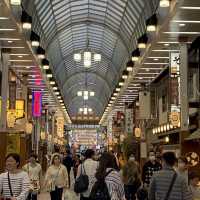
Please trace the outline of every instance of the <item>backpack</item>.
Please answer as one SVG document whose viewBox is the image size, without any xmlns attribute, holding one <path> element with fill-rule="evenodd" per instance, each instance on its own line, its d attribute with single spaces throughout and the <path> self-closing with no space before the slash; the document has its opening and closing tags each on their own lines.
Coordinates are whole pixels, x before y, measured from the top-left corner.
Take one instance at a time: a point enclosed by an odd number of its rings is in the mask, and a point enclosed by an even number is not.
<svg viewBox="0 0 200 200">
<path fill-rule="evenodd" d="M 111 200 L 111 199 L 108 189 L 107 185 L 105 181 L 106 176 L 114 170 L 112 169 L 110 170 L 109 170 L 106 174 L 105 178 L 101 180 L 97 180 L 93 186 L 90 194 L 90 199 L 93 200 Z"/>
<path fill-rule="evenodd" d="M 81 193 L 87 191 L 89 186 L 89 178 L 87 174 L 86 176 L 86 172 L 84 166 L 85 165 L 81 165 L 81 173 L 79 177 L 75 180 L 74 188 L 74 192 L 79 193 Z M 82 166 L 84 170 L 84 174 L 82 171 Z"/>
</svg>

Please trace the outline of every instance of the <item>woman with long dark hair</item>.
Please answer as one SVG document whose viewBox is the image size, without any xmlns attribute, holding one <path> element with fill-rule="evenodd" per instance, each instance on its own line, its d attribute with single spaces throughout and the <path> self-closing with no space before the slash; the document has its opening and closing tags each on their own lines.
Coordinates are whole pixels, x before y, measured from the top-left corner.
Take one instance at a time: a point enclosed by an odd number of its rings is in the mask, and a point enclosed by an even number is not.
<svg viewBox="0 0 200 200">
<path fill-rule="evenodd" d="M 96 173 L 96 179 L 99 180 L 105 180 L 111 200 L 121 200 L 125 199 L 125 196 L 123 184 L 119 173 L 118 171 L 118 167 L 116 161 L 116 159 L 114 155 L 110 153 L 103 153 L 101 157 L 100 156 L 99 166 Z"/>
<path fill-rule="evenodd" d="M 125 190 L 125 194 L 126 200 L 135 200 L 136 198 L 136 193 L 139 188 L 141 184 L 140 176 L 138 166 L 135 161 L 131 160 L 129 160 L 124 166 L 122 169 L 122 174 L 124 185 Z"/>
</svg>

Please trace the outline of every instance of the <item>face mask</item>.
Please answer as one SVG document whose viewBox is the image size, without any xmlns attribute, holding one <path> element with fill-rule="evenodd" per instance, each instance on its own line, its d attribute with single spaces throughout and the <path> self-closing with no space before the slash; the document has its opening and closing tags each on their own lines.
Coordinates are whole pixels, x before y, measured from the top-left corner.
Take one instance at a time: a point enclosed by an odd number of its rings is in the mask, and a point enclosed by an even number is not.
<svg viewBox="0 0 200 200">
<path fill-rule="evenodd" d="M 135 161 L 135 157 L 132 157 L 132 156 L 128 159 L 131 161 Z"/>
<path fill-rule="evenodd" d="M 151 156 L 149 157 L 150 161 L 155 161 L 156 159 L 156 157 L 155 156 Z"/>
</svg>

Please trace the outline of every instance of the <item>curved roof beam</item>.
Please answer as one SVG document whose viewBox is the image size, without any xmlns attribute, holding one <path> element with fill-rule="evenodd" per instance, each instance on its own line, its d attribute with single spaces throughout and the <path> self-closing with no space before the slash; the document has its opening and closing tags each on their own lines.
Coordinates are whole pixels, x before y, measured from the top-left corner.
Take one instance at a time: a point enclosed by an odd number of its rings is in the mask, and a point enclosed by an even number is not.
<svg viewBox="0 0 200 200">
<path fill-rule="evenodd" d="M 46 48 L 48 49 L 50 44 L 56 39 L 57 39 L 57 35 L 58 37 L 60 33 L 61 35 L 63 31 L 64 32 L 67 29 L 72 27 L 73 26 L 81 24 L 85 24 L 87 25 L 94 24 L 104 27 L 102 28 L 106 28 L 116 35 L 125 47 L 128 53 L 129 53 L 129 48 L 124 39 L 121 35 L 122 34 L 120 34 L 112 28 L 106 24 L 105 24 L 102 22 L 87 20 L 83 21 L 74 22 L 66 26 L 59 30 L 57 30 L 57 33 L 52 37 L 50 41 L 48 41 Z"/>
<path fill-rule="evenodd" d="M 94 72 L 88 72 L 87 71 L 87 76 L 89 74 L 97 75 L 95 76 L 99 77 L 100 81 L 101 79 L 109 89 L 110 93 L 112 90 L 112 85 L 110 85 L 110 83 L 102 76 Z M 81 72 L 77 72 L 71 75 L 70 76 L 64 83 L 62 87 L 64 90 L 64 87 L 66 87 L 68 83 L 71 79 L 75 79 L 76 81 L 75 76 L 77 76 L 81 74 L 85 74 L 86 72 L 84 71 L 79 71 Z"/>
</svg>

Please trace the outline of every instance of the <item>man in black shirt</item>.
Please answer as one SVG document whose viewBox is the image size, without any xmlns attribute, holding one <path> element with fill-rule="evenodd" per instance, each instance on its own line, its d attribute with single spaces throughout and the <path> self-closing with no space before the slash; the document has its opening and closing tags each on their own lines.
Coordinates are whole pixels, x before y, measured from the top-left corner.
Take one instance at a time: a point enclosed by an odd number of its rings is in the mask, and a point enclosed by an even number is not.
<svg viewBox="0 0 200 200">
<path fill-rule="evenodd" d="M 73 166 L 73 162 L 70 152 L 70 150 L 68 150 L 67 149 L 66 154 L 63 159 L 63 166 L 64 164 L 67 169 L 68 173 L 69 186 L 70 188 L 70 183 L 71 183 L 70 179 L 70 175 L 71 167 Z"/>
<path fill-rule="evenodd" d="M 142 178 L 143 184 L 147 187 L 149 187 L 150 182 L 152 177 L 154 173 L 161 170 L 162 169 L 162 165 L 157 161 L 156 160 L 155 152 L 154 151 L 150 151 L 149 154 L 149 160 L 144 164 L 142 172 Z"/>
</svg>

